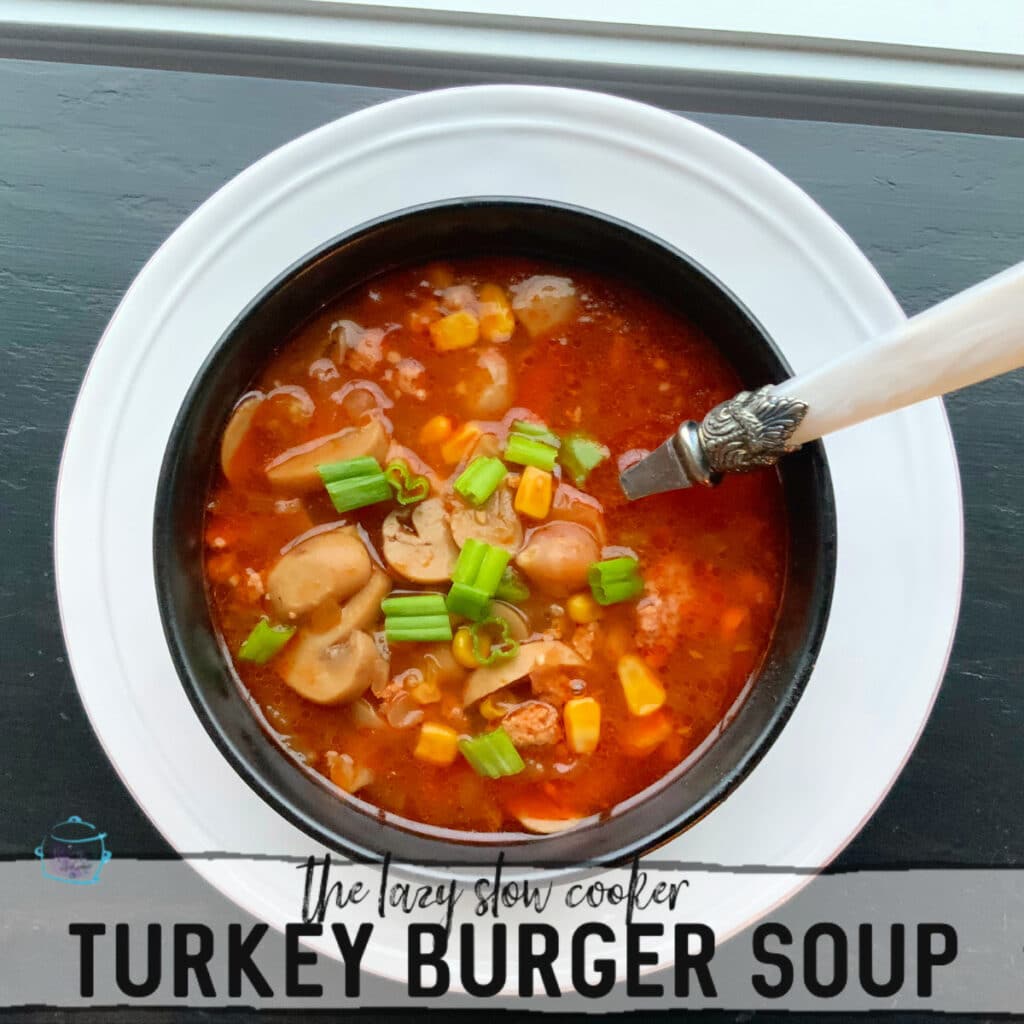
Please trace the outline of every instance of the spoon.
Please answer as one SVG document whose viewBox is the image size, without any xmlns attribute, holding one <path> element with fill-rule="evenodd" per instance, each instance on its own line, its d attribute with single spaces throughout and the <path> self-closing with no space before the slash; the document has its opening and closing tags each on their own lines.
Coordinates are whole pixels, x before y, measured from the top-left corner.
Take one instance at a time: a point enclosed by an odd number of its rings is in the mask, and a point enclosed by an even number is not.
<svg viewBox="0 0 1024 1024">
<path fill-rule="evenodd" d="M 741 472 L 775 464 L 781 456 L 829 433 L 1024 366 L 1024 261 L 912 317 L 903 324 L 809 372 L 752 392 L 743 391 L 712 409 L 700 423 L 686 420 L 666 442 L 621 473 L 620 484 L 629 500 L 698 484 L 715 485 L 726 472 Z"/>
</svg>

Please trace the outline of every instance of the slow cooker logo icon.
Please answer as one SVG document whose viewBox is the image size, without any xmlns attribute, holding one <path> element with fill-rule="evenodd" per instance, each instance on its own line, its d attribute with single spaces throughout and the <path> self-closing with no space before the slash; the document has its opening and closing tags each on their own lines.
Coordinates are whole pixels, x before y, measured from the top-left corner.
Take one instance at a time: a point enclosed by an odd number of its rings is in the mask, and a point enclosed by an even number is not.
<svg viewBox="0 0 1024 1024">
<path fill-rule="evenodd" d="M 101 869 L 111 858 L 112 854 L 105 846 L 106 833 L 98 831 L 97 827 L 75 815 L 55 825 L 34 852 L 40 860 L 43 875 L 54 880 L 71 884 L 86 885 L 99 882 Z"/>
</svg>

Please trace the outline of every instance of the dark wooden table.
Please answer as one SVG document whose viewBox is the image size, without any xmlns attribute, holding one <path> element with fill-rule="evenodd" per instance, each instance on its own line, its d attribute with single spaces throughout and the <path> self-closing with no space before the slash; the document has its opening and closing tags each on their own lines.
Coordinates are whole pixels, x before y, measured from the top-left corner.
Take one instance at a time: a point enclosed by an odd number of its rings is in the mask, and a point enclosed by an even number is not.
<svg viewBox="0 0 1024 1024">
<path fill-rule="evenodd" d="M 64 656 L 52 579 L 52 504 L 61 446 L 74 399 L 97 340 L 124 291 L 153 250 L 208 195 L 253 160 L 308 129 L 398 93 L 380 88 L 0 60 L 0 614 L 5 723 L 0 759 L 0 856 L 27 855 L 52 823 L 71 812 L 116 826 L 120 856 L 166 854 L 168 848 L 117 778 L 88 725 Z M 910 762 L 882 807 L 842 856 L 845 865 L 1004 865 L 1024 863 L 1024 633 L 1019 626 L 1024 558 L 1024 375 L 1014 374 L 948 399 L 964 485 L 967 553 L 962 613 L 950 667 L 932 717 Z M 759 153 L 806 189 L 857 240 L 910 314 L 1024 257 L 1024 139 L 700 113 L 690 115 Z M 171 1017 L 128 1011 L 125 1020 Z M 41 1011 L 37 1019 L 62 1020 L 65 1014 Z"/>
</svg>

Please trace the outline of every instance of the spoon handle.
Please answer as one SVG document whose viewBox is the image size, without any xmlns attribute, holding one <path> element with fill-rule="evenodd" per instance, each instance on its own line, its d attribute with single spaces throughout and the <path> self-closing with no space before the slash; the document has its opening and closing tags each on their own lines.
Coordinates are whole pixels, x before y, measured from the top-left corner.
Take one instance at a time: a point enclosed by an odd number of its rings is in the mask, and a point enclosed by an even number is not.
<svg viewBox="0 0 1024 1024">
<path fill-rule="evenodd" d="M 1024 365 L 1024 261 L 915 316 L 893 330 L 804 375 L 794 377 L 770 390 L 775 397 L 800 401 L 808 409 L 788 441 L 794 447 L 887 412 L 973 384 Z"/>
</svg>

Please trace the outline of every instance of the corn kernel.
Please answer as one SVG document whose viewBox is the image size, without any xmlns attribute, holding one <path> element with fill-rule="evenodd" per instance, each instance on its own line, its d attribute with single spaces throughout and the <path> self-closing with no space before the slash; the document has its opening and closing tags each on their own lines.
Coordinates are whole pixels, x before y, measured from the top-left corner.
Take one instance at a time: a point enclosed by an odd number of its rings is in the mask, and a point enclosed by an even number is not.
<svg viewBox="0 0 1024 1024">
<path fill-rule="evenodd" d="M 466 348 L 475 344 L 479 337 L 479 321 L 469 310 L 458 310 L 430 324 L 429 331 L 433 344 L 438 351 L 451 351 Z"/>
<path fill-rule="evenodd" d="M 543 519 L 549 514 L 552 498 L 553 478 L 551 473 L 532 466 L 525 466 L 514 500 L 515 511 L 535 519 Z"/>
<path fill-rule="evenodd" d="M 601 704 L 592 697 L 578 697 L 567 700 L 563 712 L 566 736 L 569 747 L 575 752 L 581 754 L 592 753 L 598 744 L 601 724 Z"/>
<path fill-rule="evenodd" d="M 445 441 L 441 444 L 440 451 L 445 462 L 453 465 L 462 460 L 472 447 L 482 435 L 483 431 L 477 423 L 471 421 L 464 424 Z"/>
<path fill-rule="evenodd" d="M 566 602 L 566 611 L 571 619 L 576 623 L 582 625 L 589 624 L 599 620 L 603 614 L 601 606 L 596 602 L 591 594 L 583 592 L 572 595 Z"/>
<path fill-rule="evenodd" d="M 422 705 L 439 702 L 441 698 L 441 692 L 438 684 L 434 681 L 425 681 L 412 688 L 411 695 L 416 702 Z"/>
<path fill-rule="evenodd" d="M 486 342 L 506 342 L 510 340 L 515 328 L 515 320 L 511 305 L 505 292 L 500 286 L 493 284 L 485 284 L 479 289 L 480 311 L 480 332 Z"/>
<path fill-rule="evenodd" d="M 419 437 L 419 442 L 424 445 L 439 444 L 447 440 L 452 435 L 453 427 L 451 419 L 444 415 L 436 415 L 427 421 L 420 430 Z"/>
<path fill-rule="evenodd" d="M 440 766 L 446 766 L 453 763 L 457 754 L 458 735 L 454 729 L 440 723 L 428 722 L 422 725 L 413 756 L 421 761 Z"/>
<path fill-rule="evenodd" d="M 639 717 L 650 715 L 661 707 L 665 702 L 666 694 L 663 684 L 642 658 L 632 654 L 626 654 L 619 659 L 617 667 L 626 702 L 630 713 Z"/>
<path fill-rule="evenodd" d="M 452 642 L 452 652 L 455 659 L 462 667 L 469 669 L 475 669 L 479 667 L 479 663 L 474 655 L 472 637 L 469 627 L 461 626 L 456 632 Z"/>
</svg>

